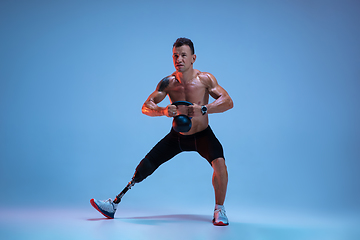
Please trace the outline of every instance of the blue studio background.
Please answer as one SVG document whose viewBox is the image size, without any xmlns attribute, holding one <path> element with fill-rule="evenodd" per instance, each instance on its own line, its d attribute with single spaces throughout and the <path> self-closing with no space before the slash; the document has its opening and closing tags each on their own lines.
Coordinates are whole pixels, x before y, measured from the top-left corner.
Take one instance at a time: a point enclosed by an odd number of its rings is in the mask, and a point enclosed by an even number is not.
<svg viewBox="0 0 360 240">
<path fill-rule="evenodd" d="M 158 140 L 170 130 L 171 119 L 164 117 L 152 118 L 141 114 L 141 106 L 162 78 L 174 71 L 172 60 L 172 43 L 179 37 L 187 37 L 193 40 L 197 57 L 194 68 L 212 73 L 234 100 L 235 107 L 226 113 L 210 115 L 210 124 L 223 145 L 229 172 L 229 185 L 226 203 L 228 211 L 247 208 L 321 212 L 330 214 L 360 213 L 360 179 L 359 174 L 360 144 L 360 67 L 360 3 L 356 1 L 209 1 L 26 1 L 1 1 L 0 8 L 0 202 L 9 206 L 26 202 L 27 206 L 89 206 L 89 198 L 107 199 L 115 197 L 130 180 L 137 164 Z M 150 177 L 127 193 L 122 202 L 123 206 L 207 206 L 210 214 L 214 203 L 211 181 L 212 169 L 197 153 L 183 153 L 161 167 Z M 160 106 L 169 104 L 167 98 Z"/>
</svg>

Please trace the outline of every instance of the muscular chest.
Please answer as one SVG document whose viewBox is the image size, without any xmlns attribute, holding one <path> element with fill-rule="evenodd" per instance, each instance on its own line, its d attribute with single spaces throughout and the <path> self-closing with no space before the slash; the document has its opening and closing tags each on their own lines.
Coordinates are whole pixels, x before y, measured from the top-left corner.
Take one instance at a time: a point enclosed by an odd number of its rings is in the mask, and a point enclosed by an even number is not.
<svg viewBox="0 0 360 240">
<path fill-rule="evenodd" d="M 168 92 L 169 96 L 172 101 L 177 101 L 184 100 L 196 103 L 201 102 L 203 102 L 203 100 L 206 94 L 206 87 L 199 81 L 194 80 L 186 83 L 182 83 L 176 82 L 170 87 L 170 91 Z"/>
</svg>

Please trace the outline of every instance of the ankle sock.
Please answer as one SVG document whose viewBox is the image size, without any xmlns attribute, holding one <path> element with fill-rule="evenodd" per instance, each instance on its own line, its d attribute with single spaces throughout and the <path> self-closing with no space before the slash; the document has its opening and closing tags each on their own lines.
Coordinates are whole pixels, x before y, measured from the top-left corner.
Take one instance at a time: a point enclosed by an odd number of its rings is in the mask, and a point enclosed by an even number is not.
<svg viewBox="0 0 360 240">
<path fill-rule="evenodd" d="M 224 205 L 220 205 L 216 204 L 215 206 L 215 210 L 222 209 L 224 209 Z"/>
</svg>

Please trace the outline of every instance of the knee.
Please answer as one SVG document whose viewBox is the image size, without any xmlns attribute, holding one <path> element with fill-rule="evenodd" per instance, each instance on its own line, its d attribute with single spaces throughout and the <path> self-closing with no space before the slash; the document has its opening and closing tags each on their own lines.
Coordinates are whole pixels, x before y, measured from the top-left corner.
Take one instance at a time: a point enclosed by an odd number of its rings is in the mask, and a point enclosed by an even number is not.
<svg viewBox="0 0 360 240">
<path fill-rule="evenodd" d="M 214 160 L 213 160 L 211 164 L 215 172 L 227 172 L 227 167 L 225 161 L 225 159 L 223 158 L 218 158 Z"/>
<path fill-rule="evenodd" d="M 152 163 L 153 162 L 146 158 L 144 158 L 139 164 L 136 169 L 135 173 L 133 177 L 133 181 L 134 183 L 138 183 L 142 181 L 156 170 L 157 166 Z"/>
</svg>

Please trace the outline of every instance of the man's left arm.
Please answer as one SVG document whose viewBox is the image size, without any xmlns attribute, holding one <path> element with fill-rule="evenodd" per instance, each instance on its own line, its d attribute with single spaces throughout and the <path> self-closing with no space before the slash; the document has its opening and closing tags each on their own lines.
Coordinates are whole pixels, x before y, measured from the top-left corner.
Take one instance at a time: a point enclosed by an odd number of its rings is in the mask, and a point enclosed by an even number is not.
<svg viewBox="0 0 360 240">
<path fill-rule="evenodd" d="M 216 100 L 211 103 L 206 105 L 208 114 L 215 113 L 219 113 L 224 112 L 232 108 L 233 108 L 233 102 L 226 90 L 219 85 L 216 79 L 212 74 L 208 73 L 206 73 L 206 74 L 208 78 L 206 82 L 208 83 L 208 88 L 209 94 Z"/>
</svg>

